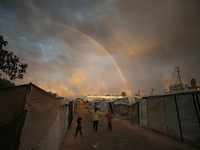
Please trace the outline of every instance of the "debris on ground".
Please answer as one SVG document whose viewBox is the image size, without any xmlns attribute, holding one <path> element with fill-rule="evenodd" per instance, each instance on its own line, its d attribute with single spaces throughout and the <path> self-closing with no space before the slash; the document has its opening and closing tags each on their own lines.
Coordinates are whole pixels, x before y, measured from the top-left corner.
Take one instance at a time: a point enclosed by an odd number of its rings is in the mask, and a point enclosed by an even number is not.
<svg viewBox="0 0 200 150">
<path fill-rule="evenodd" d="M 123 141 L 128 142 L 128 140 L 124 138 L 123 137 Z"/>
<path fill-rule="evenodd" d="M 97 143 L 93 145 L 90 145 L 94 148 L 98 148 L 100 145 L 100 143 Z"/>
</svg>

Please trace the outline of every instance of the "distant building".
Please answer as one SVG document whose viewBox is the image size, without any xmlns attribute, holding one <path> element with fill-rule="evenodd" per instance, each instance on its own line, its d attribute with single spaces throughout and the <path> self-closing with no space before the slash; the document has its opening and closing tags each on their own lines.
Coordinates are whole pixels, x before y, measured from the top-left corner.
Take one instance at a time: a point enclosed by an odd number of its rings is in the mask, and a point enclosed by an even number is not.
<svg viewBox="0 0 200 150">
<path fill-rule="evenodd" d="M 95 100 L 113 100 L 122 98 L 125 96 L 117 95 L 115 96 L 87 96 L 85 97 L 85 101 L 90 101 L 88 102 Z"/>
<path fill-rule="evenodd" d="M 196 91 L 200 91 L 200 88 L 198 87 L 190 87 L 187 85 L 184 86 L 184 87 L 178 84 L 173 84 L 175 85 L 171 85 L 170 84 L 169 89 L 167 92 L 165 89 L 164 93 L 165 91 L 165 94 L 176 93 L 189 92 Z"/>
<path fill-rule="evenodd" d="M 196 80 L 194 79 L 191 80 L 191 87 L 190 87 L 187 85 L 184 86 L 181 80 L 180 74 L 180 70 L 181 70 L 179 66 L 174 68 L 176 69 L 175 70 L 178 74 L 177 79 L 175 84 L 169 86 L 169 90 L 168 91 L 164 90 L 165 94 L 174 93 L 190 92 L 195 91 L 199 91 L 200 89 L 197 83 L 196 84 Z"/>
</svg>

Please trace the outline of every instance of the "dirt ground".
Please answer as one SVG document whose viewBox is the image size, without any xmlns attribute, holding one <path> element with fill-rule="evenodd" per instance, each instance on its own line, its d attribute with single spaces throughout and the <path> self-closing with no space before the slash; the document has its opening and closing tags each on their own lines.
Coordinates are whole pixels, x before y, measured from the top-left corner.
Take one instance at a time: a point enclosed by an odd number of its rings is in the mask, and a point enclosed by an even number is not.
<svg viewBox="0 0 200 150">
<path fill-rule="evenodd" d="M 99 115 L 99 121 L 98 132 L 94 134 L 93 128 L 92 115 L 87 109 L 88 106 L 84 105 L 80 105 L 77 112 L 74 116 L 74 120 L 70 128 L 67 132 L 63 140 L 63 143 L 60 150 L 88 150 L 92 149 L 105 150 L 132 150 L 130 149 L 139 150 L 200 150 L 200 147 L 196 147 L 188 144 L 183 143 L 160 133 L 155 132 L 144 128 L 139 126 L 139 124 L 132 124 L 130 121 L 121 119 L 114 117 L 112 124 L 113 130 L 108 132 L 106 119 L 104 115 Z M 82 129 L 83 137 L 82 139 L 79 132 L 76 138 L 74 136 L 77 124 L 76 121 L 78 117 L 82 117 Z"/>
</svg>

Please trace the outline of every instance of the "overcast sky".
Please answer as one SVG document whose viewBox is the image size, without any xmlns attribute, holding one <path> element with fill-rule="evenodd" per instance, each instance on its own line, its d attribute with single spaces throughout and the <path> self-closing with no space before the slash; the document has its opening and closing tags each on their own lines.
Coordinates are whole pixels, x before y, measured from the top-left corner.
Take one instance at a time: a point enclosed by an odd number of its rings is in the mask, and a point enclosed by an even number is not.
<svg viewBox="0 0 200 150">
<path fill-rule="evenodd" d="M 27 73 L 22 80 L 15 80 L 15 85 L 27 84 L 31 82 L 47 91 L 56 92 L 60 96 L 66 97 L 72 99 L 85 96 L 89 94 L 118 94 L 122 92 L 126 92 L 128 96 L 135 95 L 140 90 L 141 94 L 151 94 L 151 90 L 154 89 L 154 94 L 162 94 L 164 90 L 169 88 L 169 85 L 176 84 L 177 74 L 174 70 L 175 66 L 181 66 L 181 78 L 184 84 L 190 85 L 191 78 L 195 78 L 198 84 L 200 81 L 200 68 L 199 64 L 200 52 L 200 0 L 28 0 L 0 0 L 0 33 L 10 44 L 4 48 L 20 57 L 20 61 L 28 64 Z"/>
</svg>

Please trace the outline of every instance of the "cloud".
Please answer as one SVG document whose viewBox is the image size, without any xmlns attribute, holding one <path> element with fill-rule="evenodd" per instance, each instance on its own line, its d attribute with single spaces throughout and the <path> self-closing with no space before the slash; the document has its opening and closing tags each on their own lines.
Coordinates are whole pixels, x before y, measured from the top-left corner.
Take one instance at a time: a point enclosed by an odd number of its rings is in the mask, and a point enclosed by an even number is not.
<svg viewBox="0 0 200 150">
<path fill-rule="evenodd" d="M 82 74 L 76 74 L 72 75 L 72 77 L 66 79 L 69 85 L 67 86 L 73 87 L 71 88 L 75 90 L 74 91 L 78 93 L 78 92 L 84 94 L 82 95 L 95 94 L 102 93 L 102 91 L 106 91 L 108 87 L 108 84 L 104 81 L 99 78 L 95 79 L 96 80 L 88 79 L 87 78 L 84 74 L 80 73 Z"/>
<path fill-rule="evenodd" d="M 171 73 L 164 73 L 162 76 L 161 80 L 163 84 L 165 89 L 169 89 L 169 86 L 175 84 L 176 78 L 177 77 L 173 77 Z"/>
<path fill-rule="evenodd" d="M 0 2 L 0 33 L 10 44 L 5 48 L 19 57 L 22 62 L 28 63 L 27 73 L 24 77 L 23 81 L 17 80 L 17 84 L 33 82 L 40 85 L 48 90 L 57 90 L 57 93 L 73 98 L 89 94 L 96 94 L 111 93 L 116 94 L 124 91 L 130 94 L 135 93 L 139 90 L 144 91 L 149 91 L 153 88 L 157 91 L 161 91 L 169 85 L 176 76 L 174 70 L 175 65 L 182 68 L 181 76 L 185 84 L 188 84 L 192 78 L 196 79 L 198 84 L 200 80 L 199 74 L 200 70 L 198 65 L 199 61 L 200 21 L 199 17 L 200 11 L 200 3 L 198 0 L 184 1 L 159 1 L 155 0 L 151 1 L 131 0 L 124 1 L 118 0 L 108 0 L 94 1 L 90 0 L 64 1 L 59 1 L 51 0 L 47 2 L 43 0 L 39 1 L 26 1 L 24 0 L 20 3 L 16 1 L 4 0 Z M 119 67 L 127 83 L 128 91 L 124 82 L 117 67 Z M 112 60 L 115 60 L 116 66 Z"/>
</svg>

